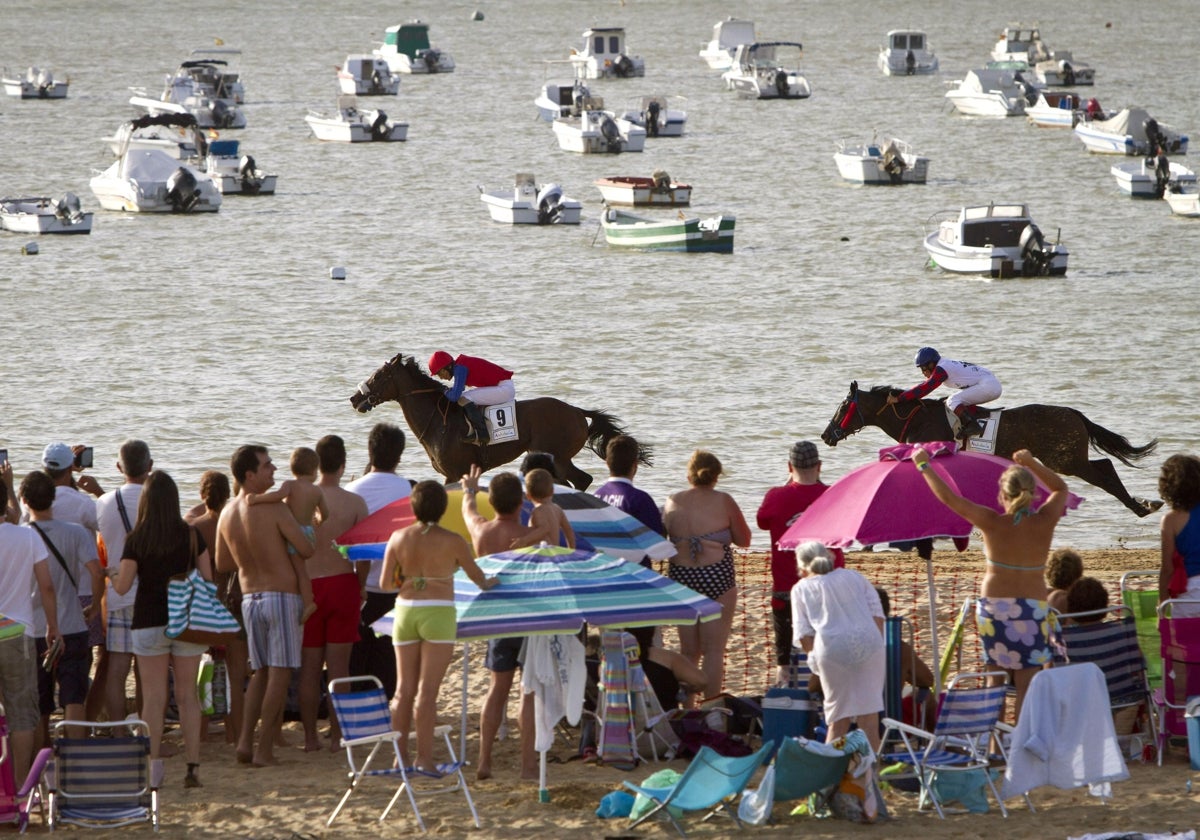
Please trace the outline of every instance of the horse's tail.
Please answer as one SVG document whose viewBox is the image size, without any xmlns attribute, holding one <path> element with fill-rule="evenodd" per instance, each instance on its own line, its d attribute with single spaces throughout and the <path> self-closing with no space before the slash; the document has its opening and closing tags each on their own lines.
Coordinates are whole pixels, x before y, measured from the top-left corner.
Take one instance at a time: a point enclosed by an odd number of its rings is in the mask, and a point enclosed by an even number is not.
<svg viewBox="0 0 1200 840">
<path fill-rule="evenodd" d="M 1158 442 L 1156 438 L 1141 446 L 1135 446 L 1125 437 L 1109 430 L 1091 421 L 1079 411 L 1075 409 L 1071 409 L 1083 423 L 1088 433 L 1091 444 L 1094 448 L 1117 458 L 1127 466 L 1138 467 L 1132 461 L 1139 460 L 1153 453 L 1156 449 Z"/>
<path fill-rule="evenodd" d="M 584 410 L 584 416 L 590 420 L 588 428 L 587 447 L 602 459 L 606 458 L 606 451 L 609 441 L 618 436 L 628 434 L 619 419 L 603 410 L 588 411 Z M 639 454 L 638 459 L 641 464 L 652 467 L 652 447 L 639 442 Z"/>
</svg>

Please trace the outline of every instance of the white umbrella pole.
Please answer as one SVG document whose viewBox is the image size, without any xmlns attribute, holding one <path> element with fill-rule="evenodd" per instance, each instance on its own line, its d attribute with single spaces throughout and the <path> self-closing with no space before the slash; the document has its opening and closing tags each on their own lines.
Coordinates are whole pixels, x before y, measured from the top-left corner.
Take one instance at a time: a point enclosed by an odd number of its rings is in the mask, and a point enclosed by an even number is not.
<svg viewBox="0 0 1200 840">
<path fill-rule="evenodd" d="M 542 750 L 539 754 L 539 802 L 546 803 L 550 802 L 550 797 L 547 785 L 547 752 Z"/>
<path fill-rule="evenodd" d="M 934 579 L 932 555 L 926 559 L 927 573 L 927 582 L 929 598 L 930 633 L 934 667 L 935 689 L 935 697 L 940 697 L 942 689 L 937 620 L 937 599 Z"/>
<path fill-rule="evenodd" d="M 459 760 L 465 764 L 467 763 L 467 754 L 466 750 L 467 730 L 469 725 L 467 708 L 468 700 L 468 677 L 469 659 L 468 652 L 469 644 L 464 642 L 462 646 L 462 686 Z"/>
</svg>

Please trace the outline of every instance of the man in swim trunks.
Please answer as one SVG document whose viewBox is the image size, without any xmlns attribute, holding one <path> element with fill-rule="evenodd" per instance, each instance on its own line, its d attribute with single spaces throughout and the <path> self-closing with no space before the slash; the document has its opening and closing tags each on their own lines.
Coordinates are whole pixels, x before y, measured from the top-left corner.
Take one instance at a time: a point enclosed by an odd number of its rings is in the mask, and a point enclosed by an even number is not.
<svg viewBox="0 0 1200 840">
<path fill-rule="evenodd" d="M 959 390 L 947 399 L 946 405 L 960 421 L 960 428 L 956 436 L 960 441 L 983 433 L 984 428 L 972 410 L 973 406 L 999 398 L 1003 389 L 995 375 L 987 369 L 971 363 L 946 359 L 932 347 L 922 347 L 916 355 L 915 362 L 927 380 L 896 396 L 890 394 L 887 399 L 888 404 L 919 400 L 943 384 Z"/>
<path fill-rule="evenodd" d="M 237 571 L 243 596 L 242 604 L 253 675 L 246 690 L 244 716 L 236 750 L 239 762 L 263 766 L 277 763 L 272 750 L 282 722 L 282 712 L 293 671 L 301 665 L 301 575 L 294 564 L 302 563 L 314 553 L 314 547 L 284 503 L 250 505 L 247 496 L 266 492 L 274 483 L 275 468 L 265 447 L 248 445 L 236 449 L 229 466 L 239 493 L 222 511 L 218 524 L 215 564 L 218 571 Z M 255 728 L 261 718 L 263 728 L 256 747 L 254 739 Z M 289 557 L 288 544 L 297 552 Z"/>
<path fill-rule="evenodd" d="M 322 683 L 321 669 L 327 668 L 329 681 L 349 676 L 351 646 L 359 640 L 358 624 L 365 593 L 353 566 L 337 549 L 333 541 L 351 527 L 368 516 L 367 505 L 362 497 L 340 486 L 346 463 L 346 451 L 343 439 L 336 435 L 326 435 L 317 442 L 315 449 L 319 462 L 319 477 L 317 484 L 323 494 L 328 513 L 317 528 L 314 555 L 306 562 L 317 610 L 305 623 L 302 642 L 299 693 L 300 714 L 305 735 L 305 751 L 315 751 L 322 747 L 317 732 L 317 722 Z M 340 736 L 336 719 L 330 716 L 330 751 L 338 751 Z"/>
<path fill-rule="evenodd" d="M 485 419 L 478 405 L 493 405 L 515 400 L 515 387 L 512 381 L 513 372 L 482 358 L 460 355 L 453 357 L 445 350 L 438 350 L 431 355 L 428 366 L 433 375 L 446 380 L 453 380 L 453 384 L 446 391 L 445 396 L 448 401 L 457 403 L 463 408 L 470 426 L 470 432 L 467 440 L 482 445 L 487 443 L 489 438 Z"/>
<path fill-rule="evenodd" d="M 520 479 L 512 473 L 499 473 L 490 481 L 487 497 L 497 515 L 490 521 L 479 513 L 475 499 L 478 489 L 480 473 L 478 466 L 472 466 L 470 473 L 462 478 L 463 490 L 462 512 L 477 556 L 508 550 L 509 543 L 528 532 L 528 527 L 521 524 L 523 489 Z M 489 641 L 485 662 L 491 676 L 488 690 L 480 715 L 480 746 L 477 779 L 488 779 L 493 774 L 491 765 L 493 745 L 502 721 L 517 667 L 521 664 L 518 657 L 525 637 L 509 637 Z M 521 779 L 534 780 L 539 777 L 534 735 L 535 729 L 533 696 L 523 693 L 519 712 L 521 739 Z"/>
</svg>

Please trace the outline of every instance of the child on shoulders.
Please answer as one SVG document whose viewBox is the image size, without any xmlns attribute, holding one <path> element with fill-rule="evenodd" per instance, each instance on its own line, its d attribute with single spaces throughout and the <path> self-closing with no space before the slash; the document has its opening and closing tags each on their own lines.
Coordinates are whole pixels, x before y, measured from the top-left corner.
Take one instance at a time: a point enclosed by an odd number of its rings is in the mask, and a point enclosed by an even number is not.
<svg viewBox="0 0 1200 840">
<path fill-rule="evenodd" d="M 529 523 L 529 531 L 525 536 L 513 540 L 510 547 L 514 549 L 529 546 L 536 546 L 543 542 L 552 545 L 559 545 L 560 532 L 565 538 L 566 546 L 573 549 L 576 543 L 574 531 L 562 509 L 553 502 L 554 484 L 553 477 L 547 470 L 539 468 L 530 471 L 525 477 L 526 496 L 535 504 Z"/>
</svg>

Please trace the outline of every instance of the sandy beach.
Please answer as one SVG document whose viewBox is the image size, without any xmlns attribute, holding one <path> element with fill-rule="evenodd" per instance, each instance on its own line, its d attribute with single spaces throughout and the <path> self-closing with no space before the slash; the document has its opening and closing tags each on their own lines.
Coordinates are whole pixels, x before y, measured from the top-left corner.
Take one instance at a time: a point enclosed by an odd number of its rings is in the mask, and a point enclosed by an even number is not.
<svg viewBox="0 0 1200 840">
<path fill-rule="evenodd" d="M 162 798 L 162 836 L 273 838 L 335 836 L 391 837 L 417 829 L 403 798 L 383 825 L 376 821 L 394 788 L 388 780 L 368 780 L 329 830 L 324 823 L 345 788 L 344 752 L 303 753 L 299 723 L 287 723 L 284 733 L 294 746 L 277 750 L 280 766 L 258 769 L 237 765 L 217 726 L 202 750 L 202 789 L 184 790 L 182 757 L 169 758 Z M 956 814 L 945 821 L 917 810 L 915 797 L 889 790 L 885 795 L 893 818 L 886 826 L 864 827 L 841 821 L 790 815 L 790 804 L 776 804 L 773 825 L 752 830 L 762 834 L 839 838 L 874 833 L 942 840 L 1004 836 L 1065 838 L 1091 832 L 1166 832 L 1195 827 L 1197 798 L 1189 789 L 1192 777 L 1185 745 L 1168 748 L 1163 766 L 1130 761 L 1131 780 L 1114 785 L 1112 801 L 1105 805 L 1082 790 L 1036 789 L 1032 794 L 1036 815 L 1012 800 L 1007 821 L 994 806 L 987 815 Z M 475 782 L 472 767 L 467 772 L 483 828 L 473 830 L 461 795 L 428 797 L 421 804 L 431 836 L 603 838 L 627 836 L 675 836 L 664 822 L 630 832 L 625 820 L 600 820 L 594 813 L 602 797 L 627 779 L 639 782 L 662 765 L 644 764 L 632 772 L 570 760 L 577 746 L 561 737 L 549 757 L 549 803 L 539 803 L 537 784 L 519 781 L 516 729 L 496 747 L 494 779 Z M 735 693 L 761 694 L 769 677 L 770 644 L 763 615 L 766 557 L 752 553 L 741 556 L 739 574 L 747 616 L 730 648 L 730 686 Z M 849 565 L 893 588 L 894 613 L 917 618 L 928 605 L 908 597 L 906 588 L 925 590 L 925 564 L 913 555 L 858 553 L 847 556 Z M 980 552 L 936 551 L 934 561 L 939 583 L 939 621 L 954 614 L 951 594 L 975 579 L 983 567 Z M 1101 578 L 1114 593 L 1122 572 L 1157 568 L 1155 552 L 1118 549 L 1083 551 L 1085 573 Z M 477 754 L 477 715 L 487 678 L 482 666 L 482 644 L 470 650 L 468 760 Z M 461 660 L 456 656 L 442 691 L 441 722 L 457 725 L 461 708 Z M 720 819 L 690 827 L 697 837 L 734 837 L 736 826 Z M 682 772 L 684 761 L 667 764 Z M 510 703 L 510 722 L 515 715 L 515 701 Z M 927 655 L 918 631 L 918 649 Z M 966 647 L 964 663 L 974 654 Z M 177 730 L 166 739 L 178 740 Z"/>
</svg>

